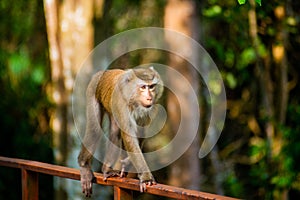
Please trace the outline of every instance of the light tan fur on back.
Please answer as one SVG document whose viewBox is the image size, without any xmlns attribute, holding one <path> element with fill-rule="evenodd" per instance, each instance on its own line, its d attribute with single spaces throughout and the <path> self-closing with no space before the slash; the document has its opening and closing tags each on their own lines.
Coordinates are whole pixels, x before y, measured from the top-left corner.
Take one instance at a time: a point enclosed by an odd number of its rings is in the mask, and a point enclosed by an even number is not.
<svg viewBox="0 0 300 200">
<path fill-rule="evenodd" d="M 112 70 L 104 71 L 103 75 L 100 78 L 99 82 L 97 86 L 96 93 L 96 98 L 97 98 L 99 102 L 101 102 L 103 106 L 107 111 L 111 113 L 111 101 L 113 92 L 115 88 L 117 82 L 120 76 L 126 72 L 123 70 L 117 69 Z"/>
</svg>

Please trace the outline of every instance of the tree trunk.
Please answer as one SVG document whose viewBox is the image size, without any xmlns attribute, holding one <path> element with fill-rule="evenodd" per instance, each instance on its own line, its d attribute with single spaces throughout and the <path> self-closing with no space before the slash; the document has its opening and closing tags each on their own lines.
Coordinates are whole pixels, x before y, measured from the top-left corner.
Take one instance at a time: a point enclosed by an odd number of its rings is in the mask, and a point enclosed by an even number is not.
<svg viewBox="0 0 300 200">
<path fill-rule="evenodd" d="M 256 66 L 256 75 L 258 79 L 261 96 L 262 96 L 263 114 L 262 118 L 267 119 L 264 125 L 265 132 L 267 137 L 268 145 L 267 160 L 270 171 L 280 170 L 281 161 L 276 161 L 280 165 L 274 167 L 274 163 L 283 146 L 281 132 L 276 131 L 275 122 L 282 124 L 285 123 L 288 100 L 288 88 L 287 60 L 285 51 L 286 39 L 287 35 L 284 30 L 285 6 L 277 6 L 274 11 L 277 22 L 276 40 L 272 45 L 272 55 L 275 67 L 275 80 L 279 80 L 273 82 L 271 75 L 274 70 L 271 66 L 272 64 L 269 59 L 263 59 L 259 53 L 259 48 L 260 42 L 257 33 L 257 22 L 255 7 L 255 0 L 249 0 L 251 7 L 248 14 L 249 18 L 249 25 L 250 35 L 256 54 L 257 59 Z M 281 199 L 288 199 L 288 194 L 287 190 L 279 190 Z"/>
<path fill-rule="evenodd" d="M 82 63 L 93 47 L 93 29 L 92 25 L 93 11 L 93 1 L 77 0 L 67 0 L 63 1 L 51 0 L 44 0 L 44 8 L 46 20 L 49 48 L 51 69 L 52 83 L 51 94 L 53 101 L 56 106 L 51 118 L 51 124 L 53 132 L 53 145 L 56 164 L 65 165 L 77 166 L 75 155 L 71 153 L 75 152 L 73 149 L 75 147 L 72 142 L 78 141 L 78 137 L 73 122 L 71 103 L 71 95 L 75 77 Z M 56 179 L 56 199 L 67 199 L 69 195 L 67 193 L 67 185 L 65 179 Z M 72 192 L 76 192 L 74 188 Z"/>
<path fill-rule="evenodd" d="M 171 29 L 182 33 L 197 40 L 200 34 L 198 28 L 199 24 L 196 13 L 196 3 L 190 0 L 186 1 L 176 0 L 169 0 L 165 9 L 164 24 L 165 28 Z M 200 186 L 200 161 L 198 157 L 199 146 L 200 144 L 199 137 L 196 138 L 188 150 L 175 162 L 170 167 L 169 184 L 186 188 L 199 190 Z M 199 123 L 193 120 L 195 112 L 191 107 L 193 103 L 189 98 L 189 94 L 194 91 L 181 91 L 182 92 L 176 93 L 177 97 L 184 104 L 184 108 L 180 108 L 175 96 L 171 93 L 168 94 L 167 100 L 169 121 L 173 129 L 172 130 L 175 135 L 181 120 L 178 111 L 179 108 L 183 117 L 187 117 L 191 123 L 182 128 L 185 130 L 186 134 L 190 134 L 189 130 L 192 125 L 190 124 Z M 198 92 L 199 88 L 199 79 L 195 70 L 183 58 L 173 54 L 170 54 L 169 59 L 169 65 L 184 76 L 190 83 L 195 91 Z M 176 49 L 181 49 L 191 51 L 190 45 L 187 41 L 180 42 L 171 37 L 166 37 L 166 40 L 171 48 Z M 178 80 L 170 78 L 170 84 L 178 88 L 181 84 Z M 193 56 L 197 56 L 197 52 L 191 52 Z"/>
<path fill-rule="evenodd" d="M 264 108 L 264 116 L 268 119 L 265 125 L 265 132 L 267 136 L 268 144 L 269 148 L 268 149 L 268 155 L 269 161 L 272 157 L 272 151 L 274 135 L 274 124 L 272 120 L 274 116 L 273 97 L 273 85 L 270 73 L 270 63 L 268 62 L 265 63 L 259 54 L 259 48 L 260 42 L 257 33 L 257 22 L 255 7 L 255 0 L 249 0 L 251 7 L 248 13 L 249 21 L 249 30 L 253 45 L 256 55 L 257 59 L 256 66 L 256 73 L 261 91 L 260 91 L 262 98 L 262 104 Z"/>
<path fill-rule="evenodd" d="M 279 83 L 277 84 L 279 85 L 277 94 L 278 100 L 278 104 L 276 105 L 277 111 L 277 118 L 279 122 L 279 123 L 283 124 L 285 123 L 286 115 L 288 100 L 288 72 L 287 74 L 288 68 L 288 64 L 286 56 L 287 31 L 285 30 L 284 23 L 285 25 L 284 19 L 286 19 L 286 10 L 284 6 L 280 5 L 275 8 L 274 13 L 277 21 L 277 25 L 276 38 L 273 45 L 272 46 L 272 52 L 275 63 L 275 64 L 277 71 Z"/>
</svg>

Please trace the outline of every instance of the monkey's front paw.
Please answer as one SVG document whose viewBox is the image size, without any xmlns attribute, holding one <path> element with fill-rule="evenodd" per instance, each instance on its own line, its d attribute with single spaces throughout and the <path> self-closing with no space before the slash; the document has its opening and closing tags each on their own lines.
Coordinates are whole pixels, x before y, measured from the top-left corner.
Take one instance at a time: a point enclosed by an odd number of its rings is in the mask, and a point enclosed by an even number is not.
<svg viewBox="0 0 300 200">
<path fill-rule="evenodd" d="M 91 197 L 92 193 L 92 182 L 94 178 L 93 172 L 88 168 L 84 167 L 81 167 L 80 172 L 81 175 L 80 178 L 82 190 L 82 193 L 84 193 L 86 197 Z"/>
<path fill-rule="evenodd" d="M 145 172 L 147 173 L 143 173 L 139 178 L 140 178 L 140 192 L 142 192 L 146 191 L 146 187 L 148 186 L 155 185 L 156 183 L 151 173 L 149 172 Z"/>
<path fill-rule="evenodd" d="M 140 182 L 140 192 L 144 193 L 142 192 L 146 191 L 147 187 L 146 189 L 147 185 L 149 186 L 154 185 L 156 184 L 155 180 L 148 180 L 150 181 L 146 181 Z"/>
</svg>

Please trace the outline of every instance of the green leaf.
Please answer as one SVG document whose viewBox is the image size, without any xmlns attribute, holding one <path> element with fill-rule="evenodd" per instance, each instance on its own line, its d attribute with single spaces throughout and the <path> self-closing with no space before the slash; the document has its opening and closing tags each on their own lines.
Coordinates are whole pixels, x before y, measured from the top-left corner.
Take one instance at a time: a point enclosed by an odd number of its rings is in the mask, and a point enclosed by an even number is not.
<svg viewBox="0 0 300 200">
<path fill-rule="evenodd" d="M 42 84 L 43 80 L 44 82 L 45 76 L 44 71 L 42 67 L 43 66 L 38 66 L 34 69 L 33 69 L 31 77 L 34 82 L 38 84 Z"/>
<path fill-rule="evenodd" d="M 242 69 L 246 68 L 249 64 L 254 63 L 254 62 L 256 58 L 256 56 L 255 51 L 253 47 L 249 47 L 249 48 L 244 49 L 240 55 L 238 62 L 237 68 L 241 70 Z"/>
<path fill-rule="evenodd" d="M 8 58 L 9 64 L 8 66 L 12 77 L 19 77 L 23 75 L 26 71 L 30 65 L 30 59 L 28 53 L 26 49 L 22 48 L 19 52 L 13 53 L 9 59 Z"/>
<path fill-rule="evenodd" d="M 246 3 L 246 0 L 238 0 L 238 3 L 241 5 Z M 261 0 L 255 0 L 257 4 L 259 4 L 261 7 Z"/>
<path fill-rule="evenodd" d="M 260 5 L 261 7 L 261 0 L 256 0 L 256 3 Z"/>
<path fill-rule="evenodd" d="M 207 9 L 206 8 L 203 12 L 203 15 L 207 17 L 214 17 L 220 14 L 221 14 L 222 10 L 222 9 L 219 5 L 215 5 L 211 7 Z"/>
<path fill-rule="evenodd" d="M 238 0 L 238 2 L 240 5 L 245 4 L 246 0 Z"/>
<path fill-rule="evenodd" d="M 227 83 L 229 88 L 234 89 L 237 85 L 237 80 L 232 73 L 228 73 L 227 75 L 226 73 L 226 81 Z"/>
</svg>

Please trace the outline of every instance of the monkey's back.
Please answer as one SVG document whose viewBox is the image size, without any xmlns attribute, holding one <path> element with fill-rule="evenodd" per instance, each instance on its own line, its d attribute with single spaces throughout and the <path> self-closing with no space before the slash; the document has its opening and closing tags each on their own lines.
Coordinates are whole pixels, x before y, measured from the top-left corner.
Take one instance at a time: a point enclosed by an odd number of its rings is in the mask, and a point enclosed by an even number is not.
<svg viewBox="0 0 300 200">
<path fill-rule="evenodd" d="M 114 69 L 112 70 L 108 70 L 104 71 L 102 75 L 99 80 L 96 91 L 96 96 L 97 100 L 101 103 L 106 110 L 111 113 L 111 103 L 112 95 L 118 80 L 121 75 L 125 73 L 125 71 L 123 70 L 118 69 Z"/>
</svg>

